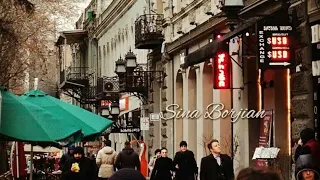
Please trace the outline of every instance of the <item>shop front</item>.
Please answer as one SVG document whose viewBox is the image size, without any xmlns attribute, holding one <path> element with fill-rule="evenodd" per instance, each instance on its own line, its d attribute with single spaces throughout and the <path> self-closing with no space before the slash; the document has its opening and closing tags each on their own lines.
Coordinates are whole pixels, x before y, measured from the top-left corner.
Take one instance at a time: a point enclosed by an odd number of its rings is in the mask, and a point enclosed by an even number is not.
<svg viewBox="0 0 320 180">
<path fill-rule="evenodd" d="M 231 85 L 222 87 L 216 84 L 213 85 L 214 92 L 219 91 L 220 95 L 220 101 L 214 96 L 213 101 L 227 104 L 226 99 L 230 100 L 228 108 L 233 109 L 247 109 L 257 111 L 266 110 L 266 112 L 272 112 L 267 116 L 272 116 L 268 119 L 255 118 L 245 119 L 227 125 L 231 127 L 231 149 L 231 155 L 233 156 L 234 162 L 240 169 L 247 165 L 256 166 L 257 162 L 252 160 L 255 150 L 259 145 L 259 141 L 264 137 L 263 132 L 267 131 L 266 142 L 262 146 L 280 148 L 280 152 L 278 157 L 276 166 L 280 168 L 286 180 L 288 179 L 291 166 L 290 158 L 291 154 L 291 118 L 290 71 L 295 59 L 291 44 L 288 44 L 292 39 L 293 28 L 289 21 L 288 12 L 288 7 L 279 2 L 278 3 L 269 1 L 252 11 L 241 14 L 244 19 L 244 23 L 238 25 L 234 30 L 227 33 L 220 38 L 187 55 L 182 66 L 180 66 L 186 69 L 193 68 L 199 64 L 208 61 L 211 57 L 213 67 L 223 67 L 217 65 L 221 58 L 212 58 L 215 57 L 222 57 L 221 52 L 229 52 L 232 72 L 227 72 L 231 74 Z M 238 51 L 231 50 L 232 42 L 237 42 L 236 38 L 241 47 Z M 213 133 L 214 137 L 222 138 L 223 134 L 217 135 L 217 128 Z M 215 83 L 221 82 L 218 79 L 213 77 Z M 223 72 L 218 69 L 213 68 L 213 71 Z M 220 121 L 220 129 L 222 129 L 221 125 L 226 121 Z M 261 125 L 267 124 L 267 128 L 261 127 Z M 273 21 L 277 18 L 277 22 Z"/>
<path fill-rule="evenodd" d="M 130 141 L 135 138 L 139 138 L 140 136 L 140 115 L 141 117 L 140 101 L 137 97 L 133 96 L 126 95 L 122 97 L 121 97 L 119 101 L 119 103 L 120 113 L 118 117 L 115 121 L 111 129 L 111 134 L 110 138 L 114 143 L 114 147 L 117 151 L 122 149 L 123 148 L 126 141 Z"/>
</svg>

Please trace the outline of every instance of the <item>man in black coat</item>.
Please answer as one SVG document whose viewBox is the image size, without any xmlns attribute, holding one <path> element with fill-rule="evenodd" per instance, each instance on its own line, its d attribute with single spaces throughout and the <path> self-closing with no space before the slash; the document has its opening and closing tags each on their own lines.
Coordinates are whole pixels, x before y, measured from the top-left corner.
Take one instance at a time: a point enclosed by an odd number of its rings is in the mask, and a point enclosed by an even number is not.
<svg viewBox="0 0 320 180">
<path fill-rule="evenodd" d="M 162 148 L 161 151 L 161 157 L 156 160 L 155 163 L 154 169 L 153 169 L 150 180 L 172 180 L 172 171 L 174 171 L 173 163 L 172 159 L 168 157 L 168 152 L 166 148 Z"/>
<path fill-rule="evenodd" d="M 96 180 L 97 176 L 94 167 L 95 163 L 94 163 L 88 158 L 84 156 L 84 151 L 82 147 L 76 147 L 74 150 L 72 158 L 68 159 L 65 163 L 63 167 L 62 174 L 62 179 L 65 180 Z"/>
<path fill-rule="evenodd" d="M 202 158 L 201 162 L 200 171 L 200 180 L 234 180 L 233 159 L 232 161 L 231 157 L 225 154 L 221 154 L 221 147 L 218 140 L 214 139 L 208 145 L 209 150 L 211 153 L 210 155 L 203 158 Z"/>
<path fill-rule="evenodd" d="M 193 152 L 189 150 L 187 150 L 187 142 L 185 141 L 181 141 L 180 144 L 180 151 L 176 153 L 173 161 L 173 165 L 176 169 L 176 174 L 175 176 L 176 180 L 195 180 L 198 174 L 198 169 L 196 161 Z"/>
<path fill-rule="evenodd" d="M 140 171 L 140 160 L 139 156 L 134 150 L 131 146 L 130 142 L 126 142 L 125 144 L 125 148 L 119 154 L 117 157 L 115 164 L 115 166 L 118 170 L 124 168 L 130 168 L 135 169 L 139 171 Z"/>
</svg>

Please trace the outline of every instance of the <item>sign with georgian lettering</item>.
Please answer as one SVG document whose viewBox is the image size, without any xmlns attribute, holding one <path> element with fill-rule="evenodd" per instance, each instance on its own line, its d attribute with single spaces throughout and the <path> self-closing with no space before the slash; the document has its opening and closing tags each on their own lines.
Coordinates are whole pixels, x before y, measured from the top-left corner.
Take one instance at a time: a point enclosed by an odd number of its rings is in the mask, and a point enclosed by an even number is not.
<svg viewBox="0 0 320 180">
<path fill-rule="evenodd" d="M 294 52 L 292 46 L 292 42 L 293 27 L 289 25 L 258 25 L 257 31 L 258 59 L 259 68 L 262 69 L 285 68 L 290 68 L 291 65 L 293 65 L 292 61 L 294 58 Z"/>
<path fill-rule="evenodd" d="M 215 55 L 213 66 L 213 81 L 214 89 L 230 89 L 231 87 L 231 62 L 229 54 L 226 52 L 220 52 Z"/>
</svg>

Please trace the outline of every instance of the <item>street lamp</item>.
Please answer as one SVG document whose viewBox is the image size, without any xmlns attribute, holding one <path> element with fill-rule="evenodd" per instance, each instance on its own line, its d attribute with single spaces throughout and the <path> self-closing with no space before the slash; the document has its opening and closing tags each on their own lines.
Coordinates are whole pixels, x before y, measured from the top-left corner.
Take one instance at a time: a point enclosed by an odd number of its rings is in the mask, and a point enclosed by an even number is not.
<svg viewBox="0 0 320 180">
<path fill-rule="evenodd" d="M 110 114 L 113 116 L 118 116 L 120 114 L 120 110 L 119 103 L 117 102 L 112 102 L 110 107 L 111 111 L 110 109 Z"/>
<path fill-rule="evenodd" d="M 116 68 L 115 72 L 119 75 L 120 74 L 126 73 L 126 61 L 124 60 L 120 57 L 116 62 Z"/>
<path fill-rule="evenodd" d="M 227 21 L 226 25 L 230 27 L 228 28 L 232 31 L 234 30 L 236 25 L 238 24 L 239 18 L 239 14 L 240 10 L 244 7 L 244 3 L 243 0 L 225 0 L 222 3 L 221 11 L 224 12 L 226 17 L 227 17 Z"/>
<path fill-rule="evenodd" d="M 110 114 L 110 112 L 108 108 L 104 108 L 103 110 L 102 108 L 101 115 L 101 116 L 108 117 Z"/>
<path fill-rule="evenodd" d="M 125 55 L 126 67 L 126 68 L 135 69 L 137 66 L 137 59 L 135 55 L 131 50 L 131 48 L 128 53 Z"/>
<path fill-rule="evenodd" d="M 158 83 L 163 83 L 164 81 L 165 73 L 162 71 L 151 71 L 145 70 L 142 68 L 144 64 L 138 64 L 136 55 L 130 50 L 129 51 L 125 56 L 124 60 L 121 58 L 116 61 L 116 69 L 115 73 L 118 75 L 119 79 L 119 92 L 121 92 L 132 93 L 144 102 L 148 102 L 148 94 L 151 87 L 152 89 L 152 82 L 155 76 Z"/>
</svg>

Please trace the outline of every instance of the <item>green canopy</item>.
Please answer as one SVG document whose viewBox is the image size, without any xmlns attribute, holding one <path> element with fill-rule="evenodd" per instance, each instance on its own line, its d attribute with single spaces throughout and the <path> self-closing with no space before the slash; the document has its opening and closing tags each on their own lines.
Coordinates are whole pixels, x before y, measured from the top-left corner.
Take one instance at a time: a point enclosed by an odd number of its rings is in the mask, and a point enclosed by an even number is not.
<svg viewBox="0 0 320 180">
<path fill-rule="evenodd" d="M 82 129 L 82 134 L 83 132 L 84 137 L 91 137 L 99 134 L 103 132 L 112 125 L 113 121 L 110 120 L 79 107 L 63 101 L 48 95 L 44 92 L 39 90 L 31 90 L 21 97 L 22 98 L 47 110 L 61 117 L 66 121 L 75 125 Z"/>
<path fill-rule="evenodd" d="M 65 121 L 54 114 L 49 112 L 42 108 L 26 101 L 10 92 L 4 88 L 0 87 L 0 111 L 1 114 L 0 119 L 0 135 L 1 139 L 5 138 L 5 140 L 20 141 L 28 142 L 34 144 L 46 144 L 64 142 L 62 143 L 67 144 L 80 138 L 81 136 L 81 128 L 73 125 Z"/>
</svg>

